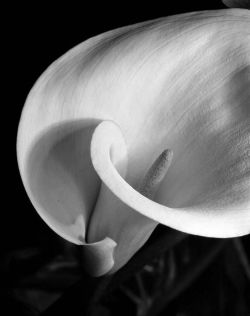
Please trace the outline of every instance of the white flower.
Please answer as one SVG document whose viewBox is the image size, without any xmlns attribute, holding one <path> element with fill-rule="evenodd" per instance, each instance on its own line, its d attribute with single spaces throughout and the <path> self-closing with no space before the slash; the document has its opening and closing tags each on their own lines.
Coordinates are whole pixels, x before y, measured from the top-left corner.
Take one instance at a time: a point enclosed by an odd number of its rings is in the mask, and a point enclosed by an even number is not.
<svg viewBox="0 0 250 316">
<path fill-rule="evenodd" d="M 213 237 L 233 237 L 250 233 L 250 13 L 246 9 L 227 10 L 196 12 L 159 19 L 122 28 L 99 35 L 77 46 L 51 65 L 39 79 L 28 96 L 20 121 L 17 143 L 18 164 L 23 182 L 30 199 L 38 213 L 54 231 L 69 241 L 83 246 L 87 268 L 92 275 L 99 275 L 118 271 L 146 241 L 158 223 L 192 234 Z"/>
</svg>

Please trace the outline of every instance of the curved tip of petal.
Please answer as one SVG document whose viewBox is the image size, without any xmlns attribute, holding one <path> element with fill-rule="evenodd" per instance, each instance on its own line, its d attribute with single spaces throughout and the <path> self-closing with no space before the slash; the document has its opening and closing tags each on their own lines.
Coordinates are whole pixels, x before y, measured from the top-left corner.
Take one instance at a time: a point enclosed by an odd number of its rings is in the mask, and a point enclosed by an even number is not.
<svg viewBox="0 0 250 316">
<path fill-rule="evenodd" d="M 106 238 L 100 241 L 94 243 L 84 244 L 83 247 L 83 251 L 84 265 L 87 272 L 91 275 L 95 277 L 98 277 L 108 273 L 112 268 L 114 264 L 114 258 L 113 256 L 114 250 L 116 246 L 117 245 L 115 241 L 108 237 L 106 237 Z"/>
<path fill-rule="evenodd" d="M 110 121 L 105 121 L 98 126 L 94 132 L 91 143 L 91 154 L 93 166 L 106 186 L 124 203 L 133 209 L 157 222 L 181 231 L 192 234 L 202 236 L 224 238 L 245 235 L 250 233 L 250 219 L 249 204 L 223 208 L 214 209 L 203 206 L 198 207 L 172 208 L 162 205 L 151 200 L 141 194 L 131 187 L 121 176 L 117 171 L 112 160 L 112 150 L 117 150 L 125 147 L 122 134 L 119 127 L 114 123 Z"/>
</svg>

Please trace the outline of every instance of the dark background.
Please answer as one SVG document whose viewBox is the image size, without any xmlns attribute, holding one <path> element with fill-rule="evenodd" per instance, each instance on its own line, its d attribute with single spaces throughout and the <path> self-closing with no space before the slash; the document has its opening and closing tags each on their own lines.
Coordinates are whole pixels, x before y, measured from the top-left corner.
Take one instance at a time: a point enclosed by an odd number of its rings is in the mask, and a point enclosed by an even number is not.
<svg viewBox="0 0 250 316">
<path fill-rule="evenodd" d="M 27 197 L 19 175 L 16 159 L 16 134 L 22 108 L 28 93 L 39 76 L 50 64 L 68 50 L 86 39 L 102 32 L 126 25 L 160 17 L 184 12 L 226 8 L 221 1 L 202 1 L 198 2 L 191 1 L 165 1 L 160 3 L 156 1 L 140 4 L 135 1 L 131 3 L 118 1 L 114 4 L 107 2 L 101 4 L 82 2 L 80 6 L 70 2 L 66 4 L 62 3 L 56 7 L 46 6 L 41 2 L 26 7 L 14 5 L 2 12 L 6 19 L 3 29 L 3 55 L 1 68 L 2 76 L 2 93 L 3 99 L 2 106 L 4 110 L 2 116 L 2 156 L 3 160 L 1 176 L 3 185 L 2 195 L 1 248 L 2 246 L 0 273 L 1 280 L 0 313 L 1 315 L 1 308 L 7 301 L 9 310 L 2 315 L 11 315 L 11 309 L 16 303 L 17 296 L 12 293 L 18 281 L 28 270 L 32 271 L 38 263 L 39 249 L 48 256 L 56 254 L 66 246 L 59 239 L 54 232 L 49 229 L 36 213 Z M 190 298 L 194 296 L 199 301 L 200 283 L 208 281 L 209 277 L 205 275 L 205 279 L 199 279 L 191 292 L 187 292 L 180 297 L 178 302 L 185 307 Z M 202 315 L 197 310 L 189 313 L 178 313 L 174 302 L 168 315 Z M 250 241 L 249 237 L 242 238 L 245 249 L 249 252 Z M 212 274 L 219 269 L 217 264 L 206 273 Z M 208 290 L 205 294 L 213 296 L 208 283 Z M 217 315 L 225 315 L 223 309 Z M 236 272 L 236 278 L 243 278 Z M 244 309 L 241 315 L 246 316 Z M 192 306 L 194 301 L 190 300 Z M 213 278 L 216 279 L 216 272 Z"/>
</svg>

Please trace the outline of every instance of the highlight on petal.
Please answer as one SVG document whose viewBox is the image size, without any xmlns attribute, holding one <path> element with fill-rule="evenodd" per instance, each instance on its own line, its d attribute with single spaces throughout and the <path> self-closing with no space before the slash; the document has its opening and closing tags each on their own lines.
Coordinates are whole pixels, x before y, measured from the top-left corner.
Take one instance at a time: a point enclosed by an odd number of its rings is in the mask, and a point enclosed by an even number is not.
<svg viewBox="0 0 250 316">
<path fill-rule="evenodd" d="M 110 272 L 114 266 L 115 262 L 114 261 L 114 250 L 117 245 L 115 241 L 107 237 L 102 240 L 98 242 L 92 243 L 84 243 L 82 249 L 83 253 L 83 257 L 84 267 L 89 274 L 93 276 L 98 277 L 106 274 Z"/>
</svg>

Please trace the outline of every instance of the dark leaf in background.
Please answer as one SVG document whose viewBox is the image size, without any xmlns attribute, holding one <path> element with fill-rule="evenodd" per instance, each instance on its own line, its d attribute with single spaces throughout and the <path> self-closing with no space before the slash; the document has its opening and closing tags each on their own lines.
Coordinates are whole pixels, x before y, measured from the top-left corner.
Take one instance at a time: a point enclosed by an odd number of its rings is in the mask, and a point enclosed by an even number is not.
<svg viewBox="0 0 250 316">
<path fill-rule="evenodd" d="M 250 9 L 250 0 L 222 0 L 225 5 L 231 8 L 243 8 Z"/>
</svg>

